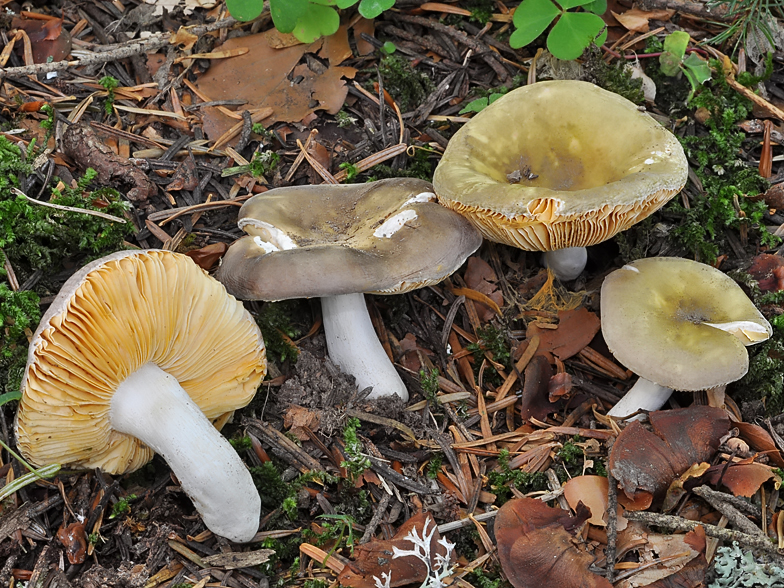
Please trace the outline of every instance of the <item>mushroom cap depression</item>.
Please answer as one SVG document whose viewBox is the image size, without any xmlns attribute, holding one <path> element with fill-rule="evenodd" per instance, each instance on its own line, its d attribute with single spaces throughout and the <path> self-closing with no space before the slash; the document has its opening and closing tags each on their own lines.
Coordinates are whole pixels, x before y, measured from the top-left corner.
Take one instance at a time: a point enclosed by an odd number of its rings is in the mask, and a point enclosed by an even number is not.
<svg viewBox="0 0 784 588">
<path fill-rule="evenodd" d="M 696 391 L 723 385 L 740 379 L 748 371 L 748 356 L 745 346 L 763 341 L 772 335 L 771 326 L 737 284 L 729 277 L 713 267 L 683 258 L 654 257 L 635 261 L 613 272 L 606 277 L 601 289 L 601 310 L 602 332 L 609 349 L 622 364 L 640 376 L 659 385 L 677 390 Z"/>
<path fill-rule="evenodd" d="M 31 342 L 16 425 L 18 445 L 23 455 L 35 465 L 58 463 L 87 468 L 97 467 L 113 475 L 137 469 L 153 458 L 153 451 L 136 438 L 113 430 L 110 424 L 111 397 L 119 384 L 145 363 L 153 363 L 175 378 L 210 421 L 214 421 L 249 403 L 267 370 L 263 340 L 255 321 L 237 300 L 187 256 L 167 251 L 146 250 L 117 252 L 87 265 L 67 281 L 43 318 Z"/>
<path fill-rule="evenodd" d="M 603 241 L 650 215 L 678 193 L 686 182 L 688 165 L 682 148 L 675 136 L 625 98 L 584 81 L 544 81 L 513 90 L 484 109 L 452 136 L 432 180 L 440 203 L 468 217 L 488 239 L 534 252 L 592 245 Z"/>
<path fill-rule="evenodd" d="M 422 180 L 407 178 L 394 178 L 365 184 L 300 186 L 277 188 L 253 197 L 241 207 L 238 225 L 248 234 L 231 245 L 216 275 L 232 294 L 241 298 L 273 301 L 293 298 L 330 296 L 355 293 L 401 293 L 439 282 L 456 270 L 481 244 L 481 236 L 466 219 L 436 203 L 431 184 Z"/>
</svg>

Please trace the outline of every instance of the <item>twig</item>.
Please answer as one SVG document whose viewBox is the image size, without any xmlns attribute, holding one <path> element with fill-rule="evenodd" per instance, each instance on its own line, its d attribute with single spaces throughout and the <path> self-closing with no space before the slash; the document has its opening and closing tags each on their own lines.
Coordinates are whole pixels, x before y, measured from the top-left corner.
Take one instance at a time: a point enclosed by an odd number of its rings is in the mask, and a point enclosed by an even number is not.
<svg viewBox="0 0 784 588">
<path fill-rule="evenodd" d="M 391 495 L 385 492 L 384 493 L 376 508 L 373 516 L 370 522 L 366 526 L 363 534 L 358 543 L 360 544 L 364 544 L 368 542 L 372 539 L 376 529 L 380 523 L 387 509 L 391 499 Z"/>
<path fill-rule="evenodd" d="M 605 570 L 605 576 L 608 582 L 612 584 L 614 581 L 615 563 L 617 552 L 617 487 L 612 477 L 610 476 L 608 492 L 608 504 L 607 513 L 608 517 L 606 530 L 607 538 L 607 546 L 605 550 L 606 565 Z"/>
<path fill-rule="evenodd" d="M 780 561 L 784 561 L 784 549 L 780 550 L 764 536 L 752 535 L 735 530 L 723 529 L 714 525 L 691 521 L 680 517 L 641 511 L 628 511 L 623 515 L 627 520 L 636 521 L 676 531 L 688 532 L 693 530 L 698 526 L 703 526 L 706 535 L 727 542 L 737 541 L 742 546 L 775 556 Z"/>
<path fill-rule="evenodd" d="M 702 498 L 723 515 L 726 516 L 729 521 L 735 528 L 751 535 L 765 536 L 761 529 L 747 519 L 743 513 L 726 499 L 730 495 L 715 491 L 706 486 L 701 486 L 693 489 L 692 492 Z"/>
<path fill-rule="evenodd" d="M 102 218 L 111 221 L 123 224 L 128 223 L 125 219 L 97 211 L 54 204 L 49 202 L 41 201 L 31 198 L 16 188 L 12 187 L 11 191 L 18 196 L 24 197 L 28 202 L 46 207 L 69 212 L 85 214 Z"/>
<path fill-rule="evenodd" d="M 10 68 L 0 68 L 0 79 L 7 77 L 22 77 L 66 70 L 70 67 L 77 67 L 121 60 L 129 57 L 151 53 L 171 43 L 172 35 L 167 32 L 153 35 L 147 39 L 137 40 L 105 47 L 96 46 L 97 51 L 91 55 L 72 61 L 67 60 Z M 236 20 L 230 17 L 204 26 L 193 27 L 190 32 L 198 36 L 235 24 Z"/>
</svg>

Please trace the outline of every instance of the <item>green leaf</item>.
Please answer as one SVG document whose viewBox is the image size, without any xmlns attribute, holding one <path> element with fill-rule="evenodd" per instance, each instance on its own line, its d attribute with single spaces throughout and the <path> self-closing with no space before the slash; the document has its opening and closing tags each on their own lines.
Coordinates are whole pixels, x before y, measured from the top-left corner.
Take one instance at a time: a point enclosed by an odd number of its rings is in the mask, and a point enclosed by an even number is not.
<svg viewBox="0 0 784 588">
<path fill-rule="evenodd" d="M 663 47 L 665 53 L 672 53 L 677 58 L 679 62 L 683 60 L 690 38 L 689 34 L 683 31 L 674 31 L 674 32 L 666 36 L 664 40 Z"/>
<path fill-rule="evenodd" d="M 310 4 L 309 9 L 303 14 L 299 18 L 292 32 L 296 38 L 304 43 L 311 43 L 322 36 L 328 36 L 334 34 L 338 30 L 340 22 L 339 16 L 336 10 L 327 6 L 322 6 L 315 4 Z"/>
<path fill-rule="evenodd" d="M 15 392 L 11 392 L 0 394 L 0 407 L 7 403 L 12 401 L 21 399 L 21 392 L 13 391 Z"/>
<path fill-rule="evenodd" d="M 356 4 L 359 0 L 337 0 L 336 5 L 341 9 L 345 9 L 350 7 Z"/>
<path fill-rule="evenodd" d="M 291 33 L 297 25 L 299 19 L 309 11 L 311 4 L 306 0 L 270 0 L 270 11 L 273 22 L 278 31 L 285 33 Z"/>
<path fill-rule="evenodd" d="M 693 52 L 683 61 L 683 65 L 687 70 L 692 72 L 696 80 L 700 85 L 703 84 L 711 79 L 711 70 L 707 60 L 702 59 L 697 53 Z"/>
<path fill-rule="evenodd" d="M 593 0 L 556 0 L 557 4 L 559 4 L 564 10 L 568 10 L 572 8 L 589 4 Z"/>
<path fill-rule="evenodd" d="M 564 13 L 549 33 L 547 40 L 547 48 L 557 59 L 572 60 L 579 58 L 587 47 L 600 35 L 605 27 L 604 21 L 594 13 L 579 12 L 581 13 Z"/>
<path fill-rule="evenodd" d="M 660 68 L 663 74 L 670 77 L 676 76 L 681 70 L 680 65 L 682 60 L 670 52 L 664 52 L 659 57 Z"/>
<path fill-rule="evenodd" d="M 367 19 L 373 19 L 377 17 L 385 11 L 390 9 L 395 5 L 395 0 L 361 0 L 359 7 L 359 11 L 362 16 Z"/>
<path fill-rule="evenodd" d="M 263 0 L 226 0 L 226 5 L 232 17 L 239 21 L 244 22 L 250 21 L 258 17 L 261 13 L 263 9 Z"/>
<path fill-rule="evenodd" d="M 607 0 L 594 0 L 588 4 L 583 5 L 584 10 L 591 12 L 595 14 L 600 15 L 604 14 L 607 10 Z"/>
<path fill-rule="evenodd" d="M 509 39 L 510 46 L 516 49 L 521 48 L 529 44 L 539 37 L 552 22 L 562 11 L 550 0 L 524 0 L 514 12 L 513 23 L 516 29 Z"/>
</svg>

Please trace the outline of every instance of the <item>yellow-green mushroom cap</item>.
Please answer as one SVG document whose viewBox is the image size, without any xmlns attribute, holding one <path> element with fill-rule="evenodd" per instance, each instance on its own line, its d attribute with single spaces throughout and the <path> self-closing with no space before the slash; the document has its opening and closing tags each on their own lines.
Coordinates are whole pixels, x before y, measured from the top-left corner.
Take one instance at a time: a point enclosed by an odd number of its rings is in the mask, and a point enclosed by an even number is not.
<svg viewBox="0 0 784 588">
<path fill-rule="evenodd" d="M 440 203 L 468 217 L 487 239 L 532 251 L 548 251 L 592 245 L 604 241 L 656 211 L 681 190 L 687 179 L 688 164 L 677 138 L 627 99 L 586 82 L 565 80 L 540 82 L 511 91 L 474 116 L 452 137 L 435 172 L 433 182 Z"/>
<path fill-rule="evenodd" d="M 277 188 L 255 196 L 247 201 L 240 210 L 238 225 L 248 234 L 231 244 L 216 275 L 231 293 L 241 298 L 272 301 L 293 298 L 333 296 L 354 293 L 400 293 L 439 282 L 459 268 L 481 243 L 482 237 L 464 217 L 436 203 L 432 185 L 424 180 L 405 178 L 394 178 L 365 184 L 296 186 Z"/>
<path fill-rule="evenodd" d="M 602 285 L 601 294 L 602 332 L 608 347 L 618 361 L 641 377 L 665 387 L 678 390 L 695 391 L 728 384 L 743 377 L 748 369 L 748 355 L 745 347 L 768 339 L 772 334 L 771 326 L 737 284 L 729 277 L 713 267 L 683 258 L 654 257 L 635 261 L 609 274 Z"/>
</svg>

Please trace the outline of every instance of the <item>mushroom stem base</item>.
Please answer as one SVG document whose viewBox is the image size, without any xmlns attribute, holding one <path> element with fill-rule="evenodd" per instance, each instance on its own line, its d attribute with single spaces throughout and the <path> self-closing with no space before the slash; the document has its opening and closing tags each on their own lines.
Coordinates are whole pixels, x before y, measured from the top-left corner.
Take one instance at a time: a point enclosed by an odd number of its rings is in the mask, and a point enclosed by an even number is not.
<svg viewBox="0 0 784 588">
<path fill-rule="evenodd" d="M 120 385 L 112 398 L 110 417 L 112 427 L 117 431 L 136 437 L 164 458 L 180 482 L 183 490 L 191 499 L 209 529 L 214 533 L 236 542 L 249 542 L 258 530 L 260 515 L 260 497 L 249 472 L 236 452 L 229 443 L 216 429 L 175 378 L 153 363 L 147 363 L 128 376 Z"/>
<path fill-rule="evenodd" d="M 360 293 L 325 297 L 321 297 L 323 320 L 328 351 L 331 360 L 347 373 L 353 375 L 360 391 L 372 386 L 371 398 L 392 395 L 397 395 L 407 402 L 409 395 L 405 385 L 390 360 L 380 342 L 373 327 L 365 302 L 364 295 Z"/>
<path fill-rule="evenodd" d="M 663 386 L 641 377 L 638 380 L 619 402 L 608 411 L 607 415 L 612 417 L 621 418 L 636 412 L 639 410 L 654 411 L 660 409 L 667 401 L 674 390 Z"/>
<path fill-rule="evenodd" d="M 581 274 L 585 267 L 587 262 L 587 249 L 584 247 L 573 247 L 544 252 L 543 257 L 543 264 L 554 272 L 557 278 L 562 281 L 569 281 L 575 279 Z"/>
</svg>

